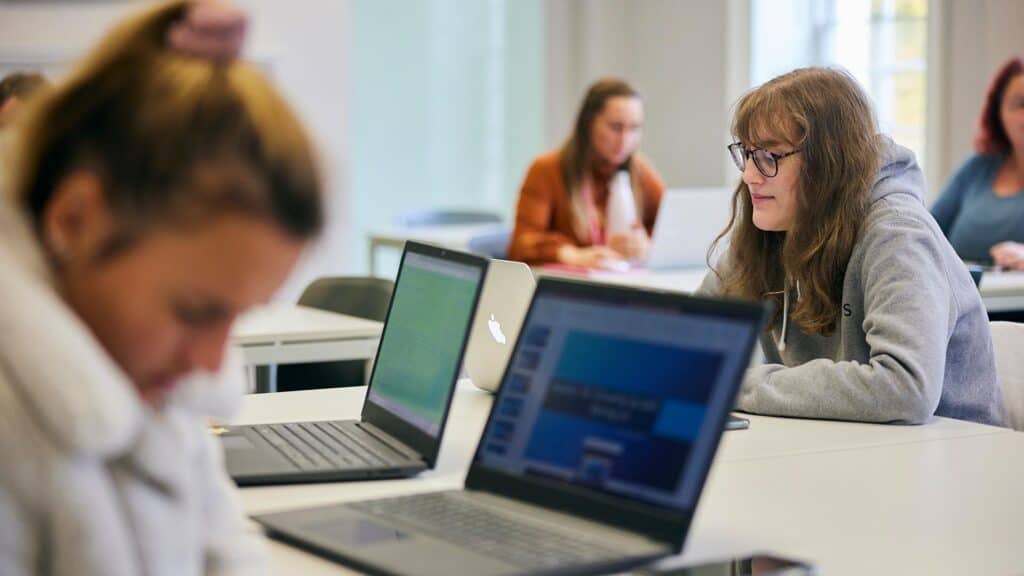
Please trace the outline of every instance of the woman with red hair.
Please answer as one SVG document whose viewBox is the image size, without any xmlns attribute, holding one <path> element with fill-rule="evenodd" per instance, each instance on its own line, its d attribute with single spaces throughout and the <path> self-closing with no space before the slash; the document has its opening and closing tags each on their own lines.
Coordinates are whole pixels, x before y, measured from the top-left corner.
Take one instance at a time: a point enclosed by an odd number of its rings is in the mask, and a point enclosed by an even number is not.
<svg viewBox="0 0 1024 576">
<path fill-rule="evenodd" d="M 962 166 L 949 182 L 932 209 L 933 215 L 959 255 L 966 260 L 977 261 L 1011 269 L 1024 270 L 1024 162 L 1024 64 L 1020 58 L 1013 58 L 1003 65 L 992 81 L 979 122 L 974 144 L 977 153 Z"/>
</svg>

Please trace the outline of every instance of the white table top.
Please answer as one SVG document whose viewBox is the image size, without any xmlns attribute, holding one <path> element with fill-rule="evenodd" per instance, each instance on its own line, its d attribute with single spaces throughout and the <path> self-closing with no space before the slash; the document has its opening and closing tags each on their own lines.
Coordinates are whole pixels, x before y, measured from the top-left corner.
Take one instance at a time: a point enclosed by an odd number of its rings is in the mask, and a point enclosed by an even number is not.
<svg viewBox="0 0 1024 576">
<path fill-rule="evenodd" d="M 690 563 L 761 550 L 778 551 L 784 555 L 811 560 L 826 575 L 905 574 L 1021 574 L 1024 558 L 1019 526 L 1024 513 L 1020 479 L 1024 473 L 1024 435 L 1012 432 L 933 441 L 888 445 L 856 450 L 834 450 L 796 456 L 716 463 L 708 480 L 681 562 Z"/>
<path fill-rule="evenodd" d="M 668 270 L 656 270 L 636 269 L 625 272 L 593 271 L 586 274 L 575 274 L 541 267 L 534 269 L 537 275 L 561 276 L 576 278 L 585 278 L 592 281 L 654 289 L 692 292 L 698 288 L 707 270 L 703 268 Z M 994 312 L 1024 310 L 1024 272 L 987 272 L 983 275 L 979 289 L 987 311 Z"/>
<path fill-rule="evenodd" d="M 314 341 L 355 338 L 376 338 L 380 336 L 383 323 L 292 304 L 271 304 L 256 308 L 239 317 L 232 331 L 232 342 L 241 345 L 266 344 L 278 342 Z"/>
<path fill-rule="evenodd" d="M 994 295 L 1008 293 L 1019 294 L 1024 292 L 1024 271 L 986 271 L 982 276 L 981 282 L 979 287 L 983 294 L 990 294 Z"/>
<path fill-rule="evenodd" d="M 623 272 L 593 270 L 583 273 L 541 266 L 533 268 L 535 276 L 540 277 L 544 276 L 586 280 L 603 283 L 652 289 L 684 292 L 688 293 L 697 290 L 707 271 L 705 268 L 700 268 L 669 270 L 653 270 L 638 268 Z"/>
<path fill-rule="evenodd" d="M 680 561 L 688 563 L 763 550 L 810 560 L 825 574 L 925 573 L 932 574 L 1011 574 L 1024 565 L 1024 549 L 1015 526 L 1024 515 L 1020 478 L 1024 477 L 1024 434 L 940 417 L 923 426 L 893 426 L 752 416 L 750 430 L 726 432 Z M 437 469 L 413 479 L 243 489 L 242 498 L 247 513 L 253 513 L 460 486 L 491 404 L 491 396 L 462 381 L 456 394 Z M 250 423 L 294 420 L 357 417 L 366 388 L 354 388 L 249 396 L 237 421 Z M 277 542 L 271 542 L 272 561 L 278 573 L 347 574 L 349 570 Z"/>
<path fill-rule="evenodd" d="M 882 446 L 938 441 L 987 435 L 1012 433 L 1010 429 L 978 424 L 961 420 L 933 416 L 927 425 L 910 426 L 773 417 L 744 414 L 739 415 L 752 421 L 749 430 L 730 431 L 724 435 L 718 457 L 718 461 L 738 461 L 768 459 L 790 456 L 835 451 L 851 451 Z"/>
<path fill-rule="evenodd" d="M 402 246 L 408 239 L 458 250 L 466 250 L 469 244 L 469 240 L 479 235 L 498 232 L 509 229 L 506 225 L 501 223 L 484 223 L 482 224 L 467 224 L 438 226 L 396 227 L 383 230 L 372 231 L 367 235 L 371 243 L 398 246 Z"/>
</svg>

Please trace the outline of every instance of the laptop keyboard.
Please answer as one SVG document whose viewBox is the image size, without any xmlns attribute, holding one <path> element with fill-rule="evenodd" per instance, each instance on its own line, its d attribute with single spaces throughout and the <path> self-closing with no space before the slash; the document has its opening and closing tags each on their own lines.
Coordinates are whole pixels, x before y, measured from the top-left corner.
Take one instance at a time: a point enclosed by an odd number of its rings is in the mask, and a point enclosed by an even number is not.
<svg viewBox="0 0 1024 576">
<path fill-rule="evenodd" d="M 542 523 L 523 520 L 490 508 L 455 493 L 439 492 L 353 503 L 348 507 L 396 524 L 408 526 L 416 531 L 505 561 L 517 566 L 532 569 L 595 563 L 621 557 L 615 550 Z"/>
<path fill-rule="evenodd" d="M 252 426 L 253 430 L 302 471 L 315 471 L 372 467 L 377 468 L 395 465 L 404 460 L 398 452 L 369 434 L 353 421 L 327 421 L 262 425 Z"/>
</svg>

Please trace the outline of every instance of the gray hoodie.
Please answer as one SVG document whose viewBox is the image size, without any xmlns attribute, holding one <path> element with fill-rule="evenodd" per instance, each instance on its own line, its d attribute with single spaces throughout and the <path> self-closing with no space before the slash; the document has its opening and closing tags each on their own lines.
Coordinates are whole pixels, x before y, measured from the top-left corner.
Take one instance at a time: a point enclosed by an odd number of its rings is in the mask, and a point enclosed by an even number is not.
<svg viewBox="0 0 1024 576">
<path fill-rule="evenodd" d="M 1002 424 L 1002 400 L 996 377 L 991 336 L 986 311 L 970 275 L 923 204 L 924 179 L 912 153 L 884 137 L 882 167 L 871 192 L 869 212 L 846 270 L 840 315 L 836 331 L 829 336 L 810 335 L 788 319 L 790 303 L 787 298 L 782 320 L 760 337 L 766 363 L 748 370 L 736 408 L 762 414 L 878 422 L 923 423 L 933 414 L 995 425 Z M 697 292 L 717 296 L 722 290 L 719 278 L 712 271 Z M 729 270 L 725 257 L 718 264 L 721 271 Z"/>
</svg>

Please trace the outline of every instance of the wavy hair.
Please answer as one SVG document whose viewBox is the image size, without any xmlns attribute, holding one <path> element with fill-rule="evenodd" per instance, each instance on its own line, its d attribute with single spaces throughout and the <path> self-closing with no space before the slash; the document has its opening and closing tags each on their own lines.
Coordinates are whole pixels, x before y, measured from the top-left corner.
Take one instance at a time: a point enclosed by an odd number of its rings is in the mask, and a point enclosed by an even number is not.
<svg viewBox="0 0 1024 576">
<path fill-rule="evenodd" d="M 743 96 L 737 104 L 731 134 L 747 146 L 764 148 L 766 141 L 779 141 L 801 150 L 800 172 L 796 184 L 796 212 L 791 229 L 783 232 L 759 230 L 753 223 L 753 210 L 749 189 L 741 179 L 735 191 L 730 222 L 708 251 L 708 261 L 720 240 L 730 237 L 727 255 L 730 267 L 724 275 L 715 268 L 728 295 L 749 299 L 771 298 L 781 304 L 783 288 L 795 286 L 800 293 L 789 317 L 809 333 L 831 334 L 835 329 L 839 315 L 845 271 L 867 212 L 870 189 L 879 167 L 879 147 L 873 112 L 867 97 L 850 74 L 830 68 L 804 68 L 779 76 Z"/>
</svg>

